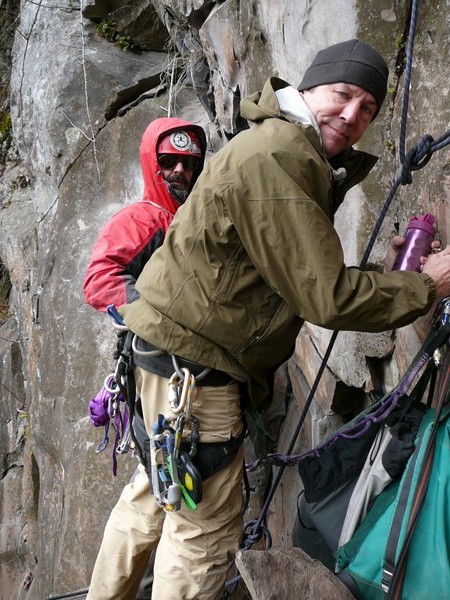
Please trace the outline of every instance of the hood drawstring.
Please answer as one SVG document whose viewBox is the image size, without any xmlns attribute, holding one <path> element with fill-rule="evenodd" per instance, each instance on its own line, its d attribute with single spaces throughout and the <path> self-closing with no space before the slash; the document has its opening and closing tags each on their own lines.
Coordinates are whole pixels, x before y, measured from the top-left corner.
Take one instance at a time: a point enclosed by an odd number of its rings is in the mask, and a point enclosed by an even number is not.
<svg viewBox="0 0 450 600">
<path fill-rule="evenodd" d="M 335 182 L 343 181 L 347 176 L 347 171 L 344 167 L 340 167 L 336 170 L 332 169 L 332 177 Z"/>
<path fill-rule="evenodd" d="M 148 203 L 157 208 L 166 212 L 172 216 L 175 216 L 175 212 L 173 212 L 166 208 L 153 201 L 149 200 L 144 200 L 142 201 Z"/>
</svg>

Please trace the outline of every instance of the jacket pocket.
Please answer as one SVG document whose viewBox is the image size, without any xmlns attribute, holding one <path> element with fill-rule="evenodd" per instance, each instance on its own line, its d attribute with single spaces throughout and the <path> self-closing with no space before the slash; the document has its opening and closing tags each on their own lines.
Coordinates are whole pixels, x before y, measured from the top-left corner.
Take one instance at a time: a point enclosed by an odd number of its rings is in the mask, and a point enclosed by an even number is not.
<svg viewBox="0 0 450 600">
<path fill-rule="evenodd" d="M 250 336 L 250 341 L 247 340 L 246 345 L 242 348 L 238 350 L 240 355 L 242 355 L 264 339 L 272 329 L 272 324 L 276 321 L 283 304 L 283 300 L 278 296 L 274 295 L 270 303 L 270 314 L 268 320 L 260 327 L 255 331 L 254 335 Z"/>
</svg>

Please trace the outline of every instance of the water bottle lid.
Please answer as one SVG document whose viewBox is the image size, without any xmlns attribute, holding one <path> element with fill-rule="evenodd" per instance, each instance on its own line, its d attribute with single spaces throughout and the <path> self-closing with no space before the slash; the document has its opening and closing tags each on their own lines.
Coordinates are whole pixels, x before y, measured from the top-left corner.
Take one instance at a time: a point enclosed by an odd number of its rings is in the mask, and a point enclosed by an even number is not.
<svg viewBox="0 0 450 600">
<path fill-rule="evenodd" d="M 435 220 L 436 222 L 436 217 L 432 214 L 426 213 L 428 214 L 417 216 L 412 216 L 408 224 L 407 229 L 420 229 L 425 231 L 429 233 L 434 236 L 436 233 L 436 229 L 434 226 Z"/>
</svg>

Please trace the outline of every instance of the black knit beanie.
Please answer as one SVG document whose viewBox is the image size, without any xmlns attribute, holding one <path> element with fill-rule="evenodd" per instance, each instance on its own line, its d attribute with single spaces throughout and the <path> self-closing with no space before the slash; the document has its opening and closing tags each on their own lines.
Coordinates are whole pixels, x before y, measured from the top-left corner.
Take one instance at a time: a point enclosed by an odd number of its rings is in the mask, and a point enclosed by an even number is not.
<svg viewBox="0 0 450 600">
<path fill-rule="evenodd" d="M 384 58 L 373 48 L 364 42 L 354 39 L 336 44 L 319 51 L 306 72 L 298 88 L 299 91 L 307 90 L 320 85 L 340 82 L 354 84 L 359 86 L 373 95 L 377 103 L 377 110 L 374 119 L 378 113 L 387 93 L 388 68 Z"/>
</svg>

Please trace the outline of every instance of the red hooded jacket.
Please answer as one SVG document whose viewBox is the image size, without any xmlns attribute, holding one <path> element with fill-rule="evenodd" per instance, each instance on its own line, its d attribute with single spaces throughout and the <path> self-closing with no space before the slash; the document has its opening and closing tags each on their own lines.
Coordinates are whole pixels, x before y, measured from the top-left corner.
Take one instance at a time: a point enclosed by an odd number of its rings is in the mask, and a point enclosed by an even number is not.
<svg viewBox="0 0 450 600">
<path fill-rule="evenodd" d="M 101 231 L 92 251 L 83 286 L 85 301 L 97 310 L 106 311 L 107 306 L 112 304 L 118 307 L 139 298 L 135 288 L 135 283 L 144 266 L 154 252 L 163 242 L 167 230 L 179 205 L 171 195 L 161 175 L 156 152 L 160 138 L 175 130 L 181 129 L 193 131 L 198 137 L 202 146 L 203 161 L 192 177 L 192 187 L 203 167 L 206 148 L 206 137 L 202 128 L 186 121 L 176 118 L 158 118 L 151 122 L 143 135 L 140 147 L 140 160 L 144 183 L 144 193 L 142 201 L 126 206 L 115 214 Z"/>
</svg>

